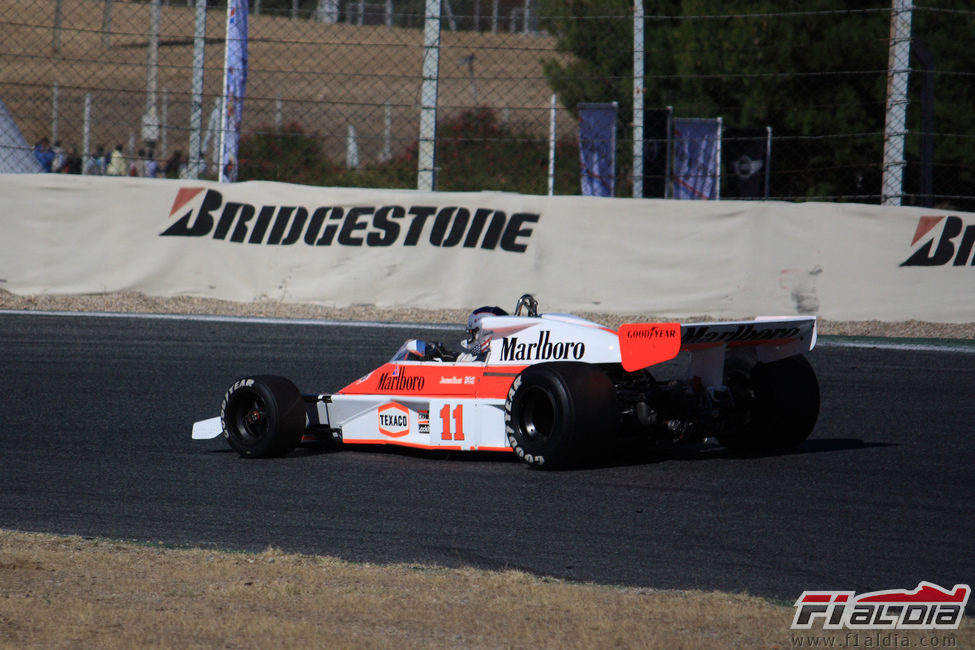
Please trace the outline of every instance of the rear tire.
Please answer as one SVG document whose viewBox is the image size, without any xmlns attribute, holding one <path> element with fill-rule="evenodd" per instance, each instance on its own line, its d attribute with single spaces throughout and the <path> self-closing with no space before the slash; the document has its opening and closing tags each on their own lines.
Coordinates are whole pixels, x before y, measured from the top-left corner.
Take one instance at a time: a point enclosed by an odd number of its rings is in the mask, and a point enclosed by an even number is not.
<svg viewBox="0 0 975 650">
<path fill-rule="evenodd" d="M 234 383 L 226 393 L 221 408 L 221 420 L 223 427 L 223 434 L 231 447 L 243 457 L 252 458 L 274 457 L 286 454 L 296 447 L 305 429 L 306 417 L 302 394 L 290 380 L 277 376 L 255 376 L 243 378 Z"/>
<path fill-rule="evenodd" d="M 505 419 L 508 442 L 519 458 L 534 466 L 549 469 L 560 469 L 578 465 L 587 457 L 591 459 L 612 448 L 615 442 L 618 420 L 615 390 L 611 380 L 602 370 L 589 364 L 568 362 L 557 362 L 530 366 L 520 373 L 509 390 L 505 406 Z"/>
<path fill-rule="evenodd" d="M 738 358 L 729 358 L 726 367 L 726 381 L 736 402 L 739 423 L 733 430 L 719 436 L 719 441 L 730 449 L 742 451 L 778 451 L 793 448 L 808 438 L 815 426 L 820 408 L 820 392 L 817 378 L 811 365 L 801 354 L 769 363 L 750 363 Z"/>
</svg>

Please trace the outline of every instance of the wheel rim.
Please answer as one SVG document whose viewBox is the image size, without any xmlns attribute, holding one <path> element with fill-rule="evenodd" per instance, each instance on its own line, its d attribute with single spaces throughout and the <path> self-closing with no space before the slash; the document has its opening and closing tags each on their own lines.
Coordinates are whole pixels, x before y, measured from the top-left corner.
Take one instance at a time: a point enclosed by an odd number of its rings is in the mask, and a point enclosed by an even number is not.
<svg viewBox="0 0 975 650">
<path fill-rule="evenodd" d="M 233 412 L 234 432 L 237 438 L 245 443 L 253 443 L 268 433 L 269 420 L 265 401 L 257 394 L 241 395 L 239 402 L 235 403 Z"/>
<path fill-rule="evenodd" d="M 753 382 L 747 373 L 735 370 L 729 373 L 725 379 L 725 383 L 731 394 L 734 404 L 734 411 L 731 418 L 734 422 L 734 429 L 742 429 L 747 428 L 751 420 L 751 410 L 756 398 Z"/>
<path fill-rule="evenodd" d="M 533 387 L 526 391 L 519 401 L 518 422 L 519 427 L 528 440 L 537 443 L 542 443 L 550 438 L 554 426 L 555 410 L 552 397 L 548 392 L 537 387 Z"/>
</svg>

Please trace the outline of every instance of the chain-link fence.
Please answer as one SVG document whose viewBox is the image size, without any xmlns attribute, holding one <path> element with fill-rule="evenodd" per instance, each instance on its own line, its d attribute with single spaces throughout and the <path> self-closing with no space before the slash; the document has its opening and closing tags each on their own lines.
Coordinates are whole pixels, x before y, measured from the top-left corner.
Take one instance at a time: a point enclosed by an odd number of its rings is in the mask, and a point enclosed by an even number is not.
<svg viewBox="0 0 975 650">
<path fill-rule="evenodd" d="M 675 0 L 637 5 L 629 0 L 441 0 L 436 150 L 436 189 L 580 193 L 579 104 L 616 101 L 615 195 L 674 196 L 674 124 L 685 118 L 721 118 L 721 197 L 882 201 L 885 166 L 902 172 L 902 189 L 892 191 L 907 204 L 975 208 L 975 2 L 914 6 L 905 0 L 912 18 L 907 61 L 892 58 L 892 2 Z M 160 175 L 177 152 L 190 164 L 185 174 L 214 178 L 224 66 L 227 0 L 198 8 L 195 0 L 3 0 L 0 5 L 0 160 L 8 172 L 42 137 L 60 145 L 68 169 L 95 172 L 87 156 L 121 146 L 129 173 L 145 173 L 145 157 L 158 161 Z M 325 185 L 417 187 L 426 10 L 425 0 L 250 0 L 247 75 L 238 179 L 267 179 Z M 889 128 L 891 70 L 901 72 L 905 129 Z M 902 139 L 903 155 L 885 164 L 884 152 L 892 137 Z M 643 33 L 643 56 L 634 57 L 634 36 Z M 634 133 L 642 132 L 645 146 L 634 148 Z M 643 111 L 634 116 L 634 86 Z M 202 153 L 205 167 L 194 167 L 195 153 Z M 645 14 L 634 31 L 635 8 Z"/>
</svg>

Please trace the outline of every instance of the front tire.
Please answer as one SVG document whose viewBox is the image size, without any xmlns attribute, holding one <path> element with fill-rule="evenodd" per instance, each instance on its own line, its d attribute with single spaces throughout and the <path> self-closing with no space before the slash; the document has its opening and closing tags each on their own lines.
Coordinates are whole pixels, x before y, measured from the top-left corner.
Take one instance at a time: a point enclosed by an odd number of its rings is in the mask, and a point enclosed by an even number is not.
<svg viewBox="0 0 975 650">
<path fill-rule="evenodd" d="M 808 438 L 816 424 L 820 408 L 820 392 L 817 378 L 811 365 L 805 357 L 798 355 L 767 363 L 749 363 L 739 359 L 730 358 L 726 366 L 726 383 L 734 396 L 739 423 L 733 430 L 719 436 L 719 441 L 730 449 L 738 451 L 779 451 L 793 448 Z"/>
<path fill-rule="evenodd" d="M 610 378 L 599 368 L 583 363 L 557 362 L 530 366 L 520 373 L 509 390 L 505 406 L 505 420 L 508 442 L 519 458 L 534 466 L 549 469 L 558 469 L 579 465 L 587 455 L 591 457 L 612 447 L 615 440 L 618 423 L 615 390 Z"/>
<path fill-rule="evenodd" d="M 221 422 L 223 426 L 223 434 L 231 447 L 243 457 L 252 458 L 274 457 L 286 454 L 296 447 L 305 429 L 306 418 L 302 394 L 290 380 L 277 376 L 255 376 L 243 378 L 234 383 L 226 393 L 221 408 Z"/>
</svg>

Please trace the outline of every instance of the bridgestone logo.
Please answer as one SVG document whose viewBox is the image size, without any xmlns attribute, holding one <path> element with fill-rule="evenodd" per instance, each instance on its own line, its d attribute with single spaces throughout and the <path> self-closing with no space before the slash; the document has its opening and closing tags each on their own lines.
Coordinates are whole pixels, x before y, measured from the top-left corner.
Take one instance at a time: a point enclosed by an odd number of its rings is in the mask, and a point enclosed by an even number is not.
<svg viewBox="0 0 975 650">
<path fill-rule="evenodd" d="M 519 341 L 518 337 L 503 338 L 500 359 L 502 361 L 560 360 L 566 360 L 570 359 L 577 360 L 582 359 L 585 353 L 585 344 L 581 342 L 569 342 L 558 341 L 553 343 L 550 339 L 550 330 L 541 330 L 537 342 L 528 343 Z"/>
<path fill-rule="evenodd" d="M 924 244 L 899 266 L 944 266 L 950 264 L 954 266 L 975 265 L 975 258 L 972 254 L 975 247 L 975 224 L 966 225 L 959 216 L 921 216 L 913 239 L 912 246 L 923 240 Z M 942 220 L 944 224 L 939 237 L 929 234 Z"/>
<path fill-rule="evenodd" d="M 539 222 L 540 214 L 523 212 L 509 215 L 499 210 L 470 206 L 381 205 L 348 207 L 340 206 L 256 205 L 224 200 L 222 193 L 214 189 L 184 188 L 178 192 L 170 217 L 188 208 L 160 237 L 207 237 L 217 240 L 267 246 L 289 246 L 300 242 L 308 246 L 378 247 L 427 245 L 444 248 L 459 247 L 524 253 L 533 232 L 531 224 Z M 196 198 L 205 191 L 202 201 Z"/>
</svg>

